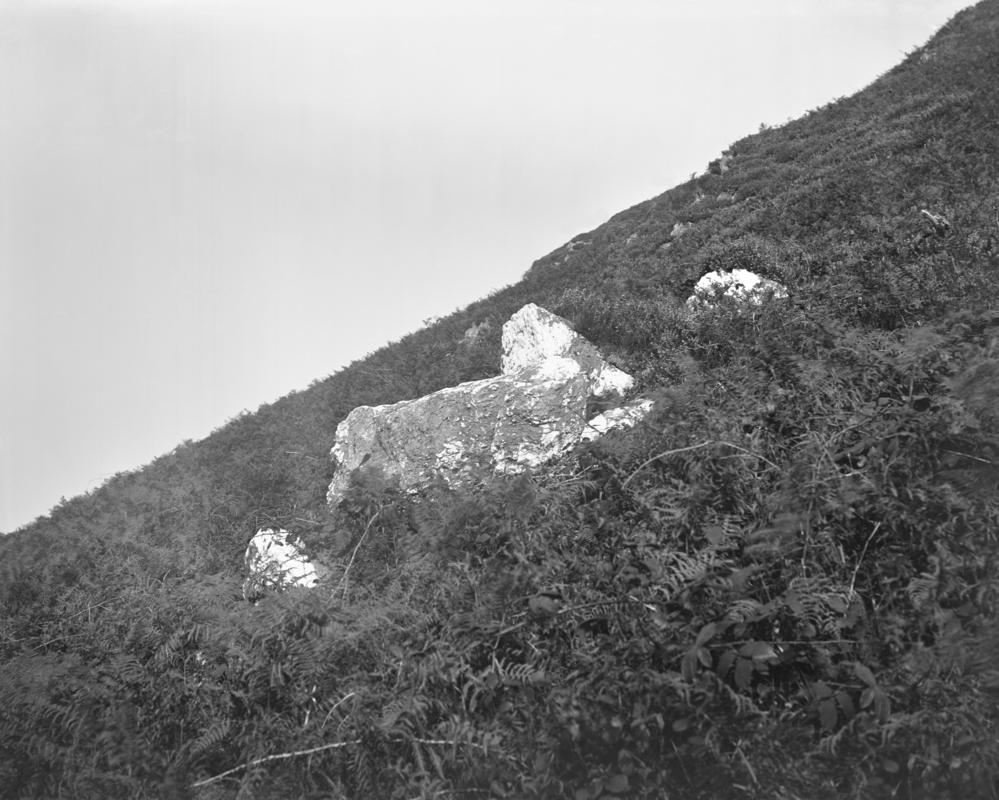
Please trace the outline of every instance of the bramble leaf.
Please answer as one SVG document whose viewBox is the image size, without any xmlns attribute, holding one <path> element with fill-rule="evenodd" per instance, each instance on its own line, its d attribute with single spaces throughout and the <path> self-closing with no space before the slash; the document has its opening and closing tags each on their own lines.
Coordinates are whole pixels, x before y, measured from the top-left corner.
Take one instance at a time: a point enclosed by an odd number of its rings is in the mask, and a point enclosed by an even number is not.
<svg viewBox="0 0 999 800">
<path fill-rule="evenodd" d="M 819 704 L 819 713 L 821 726 L 824 731 L 829 732 L 835 728 L 837 718 L 836 703 L 831 699 L 824 699 Z"/>
<path fill-rule="evenodd" d="M 857 677 L 865 683 L 869 688 L 875 688 L 877 684 L 874 674 L 869 668 L 859 661 L 854 663 L 854 671 Z"/>
<path fill-rule="evenodd" d="M 715 623 L 709 623 L 703 627 L 698 634 L 695 641 L 695 646 L 699 646 L 703 645 L 711 639 L 715 634 L 717 629 Z"/>
</svg>

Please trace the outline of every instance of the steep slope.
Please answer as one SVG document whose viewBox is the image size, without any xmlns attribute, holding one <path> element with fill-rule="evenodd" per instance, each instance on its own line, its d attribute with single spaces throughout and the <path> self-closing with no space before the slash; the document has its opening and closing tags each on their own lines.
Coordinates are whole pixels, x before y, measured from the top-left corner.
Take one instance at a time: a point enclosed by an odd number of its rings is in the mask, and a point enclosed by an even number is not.
<svg viewBox="0 0 999 800">
<path fill-rule="evenodd" d="M 996 796 L 997 784 L 995 633 L 997 493 L 997 271 L 999 257 L 999 2 L 988 0 L 958 15 L 929 42 L 861 93 L 735 143 L 706 173 L 614 217 L 536 262 L 523 280 L 314 384 L 80 497 L 0 542 L 0 656 L 6 661 L 0 691 L 0 783 L 14 796 L 235 795 L 238 790 L 263 796 L 664 796 Z M 650 424 L 586 450 L 577 476 L 493 482 L 475 492 L 411 500 L 370 479 L 332 516 L 324 504 L 334 427 L 356 405 L 392 402 L 498 372 L 500 323 L 527 301 L 563 315 L 659 399 Z M 262 525 L 286 527 L 343 569 L 323 591 L 245 607 L 236 599 L 245 542 Z M 721 267 L 751 269 L 790 286 L 792 302 L 748 316 L 727 307 L 691 323 L 679 304 L 702 273 Z M 471 343 L 462 333 L 485 320 L 492 326 Z"/>
</svg>

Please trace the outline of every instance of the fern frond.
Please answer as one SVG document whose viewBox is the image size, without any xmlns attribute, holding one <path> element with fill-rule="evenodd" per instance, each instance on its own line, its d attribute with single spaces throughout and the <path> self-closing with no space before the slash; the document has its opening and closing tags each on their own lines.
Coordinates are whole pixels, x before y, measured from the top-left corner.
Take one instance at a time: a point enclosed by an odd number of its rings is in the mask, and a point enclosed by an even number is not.
<svg viewBox="0 0 999 800">
<path fill-rule="evenodd" d="M 545 671 L 529 664 L 501 662 L 495 662 L 498 673 L 506 685 L 524 686 L 536 684 L 545 680 Z"/>
<path fill-rule="evenodd" d="M 231 725 L 230 720 L 222 720 L 211 725 L 207 730 L 191 743 L 190 748 L 190 753 L 194 756 L 215 750 L 230 737 Z"/>
<path fill-rule="evenodd" d="M 172 662 L 177 655 L 183 648 L 187 640 L 187 631 L 182 629 L 176 631 L 158 648 L 153 657 L 153 664 L 159 667 L 165 666 Z"/>
<path fill-rule="evenodd" d="M 657 560 L 661 570 L 658 576 L 656 590 L 667 597 L 671 598 L 694 583 L 702 579 L 719 565 L 719 557 L 712 549 L 704 549 L 692 555 L 681 552 L 673 552 L 662 554 Z"/>
<path fill-rule="evenodd" d="M 352 776 L 356 790 L 355 797 L 375 797 L 375 771 L 365 746 L 354 748 L 351 769 Z"/>
<path fill-rule="evenodd" d="M 740 622 L 744 622 L 758 616 L 764 608 L 764 605 L 757 601 L 749 598 L 741 598 L 736 600 L 729 606 L 724 615 L 724 619 Z"/>
<path fill-rule="evenodd" d="M 836 636 L 841 631 L 836 623 L 842 620 L 850 605 L 850 594 L 847 588 L 836 583 L 826 576 L 799 576 L 790 581 L 785 598 L 785 603 L 789 610 L 800 620 L 814 626 L 817 631 L 825 635 Z"/>
</svg>

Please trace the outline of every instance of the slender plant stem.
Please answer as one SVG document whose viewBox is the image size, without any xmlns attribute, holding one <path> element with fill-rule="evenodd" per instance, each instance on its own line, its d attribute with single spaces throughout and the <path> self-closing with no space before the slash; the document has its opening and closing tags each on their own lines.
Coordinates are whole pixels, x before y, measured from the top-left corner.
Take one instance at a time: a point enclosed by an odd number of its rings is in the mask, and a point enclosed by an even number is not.
<svg viewBox="0 0 999 800">
<path fill-rule="evenodd" d="M 350 692 L 345 696 L 338 701 L 330 710 L 327 714 L 325 718 L 321 727 L 325 727 L 326 723 L 328 722 L 330 717 L 337 708 L 349 699 L 355 696 L 356 692 Z"/>
<path fill-rule="evenodd" d="M 636 475 L 648 466 L 660 459 L 673 455 L 694 450 L 713 445 L 720 445 L 729 447 L 761 460 L 773 467 L 779 469 L 778 465 L 766 458 L 745 448 L 730 442 L 718 440 L 708 440 L 697 444 L 666 451 L 660 453 L 652 457 L 644 462 L 631 473 L 623 482 L 622 486 L 627 486 Z"/>
<path fill-rule="evenodd" d="M 337 586 L 333 592 L 333 596 L 339 591 L 341 584 L 343 587 L 343 598 L 345 601 L 349 584 L 348 579 L 348 574 L 355 560 L 356 555 L 360 547 L 368 533 L 381 511 L 379 508 L 372 517 L 367 524 L 364 531 L 357 544 L 353 550 L 348 564 Z"/>
<path fill-rule="evenodd" d="M 201 787 L 212 783 L 239 771 L 264 763 L 271 761 L 291 758 L 326 751 L 360 743 L 361 740 L 346 741 L 328 744 L 308 749 L 271 755 L 252 760 L 232 768 L 209 778 L 193 783 L 192 787 Z"/>
<path fill-rule="evenodd" d="M 857 576 L 860 568 L 869 546 L 881 527 L 881 521 L 878 521 L 875 525 L 873 530 L 867 539 L 865 543 L 860 556 L 854 568 L 850 583 L 848 596 L 852 599 L 855 593 L 854 589 Z"/>
<path fill-rule="evenodd" d="M 698 444 L 690 446 L 662 452 L 645 461 L 628 476 L 623 482 L 623 486 L 627 486 L 628 484 L 639 472 L 659 459 L 673 455 L 698 449 L 708 446 L 715 442 L 709 440 Z"/>
<path fill-rule="evenodd" d="M 414 738 L 411 741 L 426 745 L 449 746 L 453 746 L 457 744 L 462 744 L 485 751 L 485 747 L 479 744 L 472 742 L 458 742 L 447 740 L 430 740 Z"/>
<path fill-rule="evenodd" d="M 235 773 L 267 762 L 308 755 L 353 745 L 360 744 L 361 739 L 332 743 L 308 749 L 270 755 L 255 759 L 205 779 L 193 783 L 192 787 L 197 788 L 210 784 Z M 414 738 L 410 741 L 425 745 L 446 746 L 453 746 L 457 744 L 463 744 L 485 751 L 485 747 L 473 742 L 457 742 L 449 740 L 431 740 Z"/>
</svg>

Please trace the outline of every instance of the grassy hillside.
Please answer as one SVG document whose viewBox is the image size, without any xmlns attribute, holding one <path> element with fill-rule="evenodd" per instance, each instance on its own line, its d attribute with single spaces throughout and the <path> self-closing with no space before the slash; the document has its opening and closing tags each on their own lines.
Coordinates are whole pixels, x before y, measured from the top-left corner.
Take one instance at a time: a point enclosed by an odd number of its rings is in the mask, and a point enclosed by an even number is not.
<svg viewBox="0 0 999 800">
<path fill-rule="evenodd" d="M 376 797 L 993 798 L 999 796 L 999 570 L 999 81 L 999 0 L 987 0 L 955 17 L 929 43 L 860 93 L 736 142 L 705 174 L 625 211 L 536 262 L 520 282 L 333 375 L 71 501 L 0 542 L 0 795 L 12 797 Z M 354 406 L 396 401 L 498 372 L 500 324 L 527 301 L 564 315 L 658 402 L 647 423 L 580 449 L 556 469 L 532 478 L 486 479 L 473 491 L 405 497 L 369 474 L 333 514 L 324 503 L 335 426 Z M 293 530 L 333 571 L 321 588 L 246 605 L 239 596 L 243 549 L 261 525 Z M 792 299 L 749 313 L 725 306 L 691 321 L 679 306 L 702 273 L 721 267 L 745 267 L 788 284 Z M 483 320 L 492 327 L 470 345 L 462 333 Z"/>
</svg>

